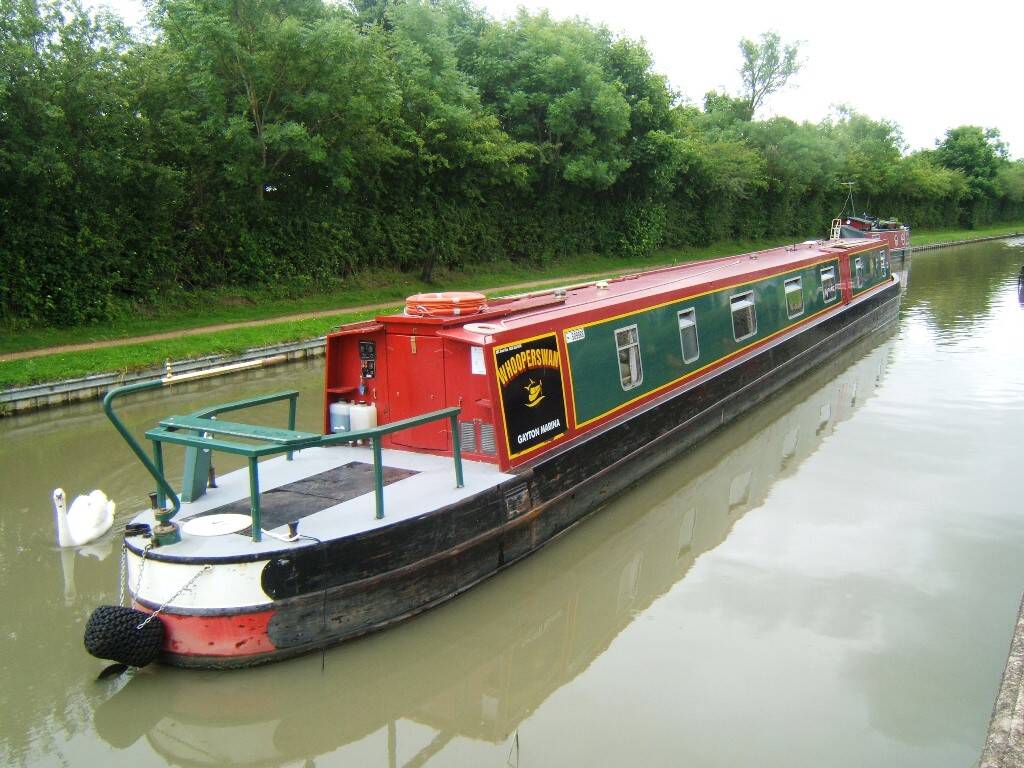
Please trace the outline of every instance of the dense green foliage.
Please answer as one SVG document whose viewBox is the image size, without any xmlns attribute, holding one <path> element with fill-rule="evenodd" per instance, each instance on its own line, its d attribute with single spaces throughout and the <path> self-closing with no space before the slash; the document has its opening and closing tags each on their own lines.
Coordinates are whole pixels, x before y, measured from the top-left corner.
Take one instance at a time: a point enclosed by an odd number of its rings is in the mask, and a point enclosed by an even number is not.
<svg viewBox="0 0 1024 768">
<path fill-rule="evenodd" d="M 429 279 L 437 267 L 509 260 L 538 264 L 554 257 L 594 251 L 641 259 L 660 246 L 699 245 L 730 237 L 804 236 L 823 232 L 846 196 L 839 181 L 855 181 L 858 206 L 923 227 L 959 221 L 969 226 L 1024 216 L 1024 164 L 1010 161 L 996 131 L 967 126 L 950 130 L 935 150 L 906 155 L 898 127 L 844 109 L 822 124 L 753 120 L 750 98 L 708 93 L 703 109 L 679 102 L 642 43 L 613 35 L 602 26 L 524 13 L 495 22 L 465 0 L 355 0 L 352 6 L 308 0 L 158 0 L 151 5 L 153 35 L 134 38 L 115 17 L 85 13 L 73 0 L 0 0 L 0 261 L 0 321 L 8 328 L 21 324 L 81 325 L 107 318 L 114 305 L 154 302 L 169 291 L 236 285 L 324 286 L 367 268 L 391 267 Z"/>
</svg>

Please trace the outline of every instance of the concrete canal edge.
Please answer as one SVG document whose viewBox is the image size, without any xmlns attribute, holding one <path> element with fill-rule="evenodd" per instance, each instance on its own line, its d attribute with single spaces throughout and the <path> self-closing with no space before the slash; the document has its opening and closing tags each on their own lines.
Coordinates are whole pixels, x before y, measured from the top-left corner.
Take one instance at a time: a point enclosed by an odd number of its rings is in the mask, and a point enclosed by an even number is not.
<svg viewBox="0 0 1024 768">
<path fill-rule="evenodd" d="M 998 694 L 993 709 L 985 745 L 978 768 L 1024 768 L 1024 598 L 1022 598 L 1006 664 Z"/>
<path fill-rule="evenodd" d="M 101 399 L 111 386 L 153 380 L 163 376 L 166 370 L 162 367 L 138 372 L 115 372 L 0 391 L 0 417 L 83 401 Z M 217 366 L 285 355 L 287 362 L 324 355 L 325 337 L 319 337 L 303 341 L 252 349 L 240 355 L 230 356 L 215 355 L 191 360 L 172 362 L 173 370 L 177 373 L 209 369 Z M 912 247 L 912 252 L 936 249 L 979 242 L 1024 236 L 1023 232 Z M 131 340 L 126 338 L 125 343 L 130 344 Z"/>
<path fill-rule="evenodd" d="M 93 375 L 81 378 L 9 389 L 0 391 L 0 416 L 29 412 L 82 401 L 101 399 L 111 387 L 159 379 L 165 375 L 165 367 L 134 372 L 119 372 Z M 320 336 L 314 339 L 251 349 L 239 355 L 228 356 L 216 355 L 170 363 L 175 374 L 204 370 L 228 364 L 281 357 L 280 362 L 290 362 L 324 355 L 325 337 Z"/>
</svg>

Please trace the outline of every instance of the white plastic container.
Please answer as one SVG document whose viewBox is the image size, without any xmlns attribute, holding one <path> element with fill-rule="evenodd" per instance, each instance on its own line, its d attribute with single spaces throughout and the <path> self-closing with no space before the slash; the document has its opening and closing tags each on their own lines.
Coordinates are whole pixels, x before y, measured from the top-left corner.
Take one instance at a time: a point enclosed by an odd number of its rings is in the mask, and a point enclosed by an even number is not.
<svg viewBox="0 0 1024 768">
<path fill-rule="evenodd" d="M 351 428 L 351 404 L 345 401 L 332 402 L 329 406 L 330 426 L 332 433 L 348 432 Z"/>
<path fill-rule="evenodd" d="M 359 431 L 372 428 L 377 425 L 377 412 L 375 404 L 368 404 L 362 402 L 351 405 L 350 415 L 351 431 Z"/>
</svg>

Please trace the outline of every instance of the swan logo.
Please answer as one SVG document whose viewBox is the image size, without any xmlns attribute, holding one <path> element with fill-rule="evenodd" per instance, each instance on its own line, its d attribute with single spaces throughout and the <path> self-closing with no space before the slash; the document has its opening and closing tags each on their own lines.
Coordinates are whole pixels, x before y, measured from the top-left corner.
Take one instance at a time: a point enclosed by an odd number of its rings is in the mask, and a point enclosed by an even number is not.
<svg viewBox="0 0 1024 768">
<path fill-rule="evenodd" d="M 544 397 L 542 390 L 542 383 L 534 382 L 532 378 L 524 388 L 527 393 L 526 407 L 533 408 L 540 404 Z"/>
</svg>

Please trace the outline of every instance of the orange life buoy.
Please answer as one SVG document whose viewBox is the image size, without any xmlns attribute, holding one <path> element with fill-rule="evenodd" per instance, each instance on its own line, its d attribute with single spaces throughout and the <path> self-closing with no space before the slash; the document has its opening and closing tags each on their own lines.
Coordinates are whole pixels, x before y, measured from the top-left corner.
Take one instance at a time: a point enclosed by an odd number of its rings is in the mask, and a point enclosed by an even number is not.
<svg viewBox="0 0 1024 768">
<path fill-rule="evenodd" d="M 486 298 L 483 294 L 474 292 L 438 292 L 417 294 L 406 298 L 405 314 L 410 316 L 445 317 L 469 315 L 477 313 L 486 308 Z"/>
</svg>

